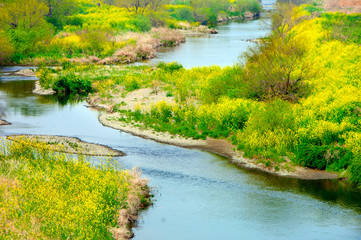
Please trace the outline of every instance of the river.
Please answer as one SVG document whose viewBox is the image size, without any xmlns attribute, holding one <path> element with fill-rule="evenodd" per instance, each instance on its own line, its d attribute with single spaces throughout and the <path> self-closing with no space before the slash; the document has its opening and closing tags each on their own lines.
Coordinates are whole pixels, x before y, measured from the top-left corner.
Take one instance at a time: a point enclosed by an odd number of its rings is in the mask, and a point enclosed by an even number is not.
<svg viewBox="0 0 361 240">
<path fill-rule="evenodd" d="M 125 168 L 140 167 L 145 177 L 150 179 L 150 185 L 155 195 L 154 205 L 143 211 L 138 225 L 134 230 L 136 240 L 166 240 L 261 239 L 361 239 L 361 193 L 345 182 L 336 180 L 304 180 L 278 177 L 265 173 L 243 169 L 229 163 L 227 159 L 206 152 L 167 145 L 144 139 L 116 130 L 102 126 L 97 119 L 98 112 L 86 106 L 86 102 L 67 103 L 48 96 L 36 96 L 31 93 L 35 79 L 11 76 L 11 72 L 20 67 L 1 68 L 6 75 L 0 78 L 0 103 L 5 109 L 5 119 L 13 124 L 9 126 L 1 126 L 0 135 L 23 134 L 45 134 L 77 137 L 85 141 L 103 144 L 125 152 L 127 156 L 118 158 Z M 251 44 L 243 39 L 264 36 L 267 30 L 263 28 L 263 19 L 244 23 L 233 23 L 219 27 L 220 35 L 198 38 L 188 38 L 187 43 L 176 49 L 165 51 L 156 60 L 168 61 L 177 60 L 187 67 L 212 64 L 229 65 L 236 61 L 239 54 Z M 194 51 L 201 51 L 201 45 L 206 42 L 210 46 L 219 46 L 216 54 L 209 50 L 194 56 Z M 228 43 L 223 44 L 221 39 L 229 39 Z"/>
</svg>

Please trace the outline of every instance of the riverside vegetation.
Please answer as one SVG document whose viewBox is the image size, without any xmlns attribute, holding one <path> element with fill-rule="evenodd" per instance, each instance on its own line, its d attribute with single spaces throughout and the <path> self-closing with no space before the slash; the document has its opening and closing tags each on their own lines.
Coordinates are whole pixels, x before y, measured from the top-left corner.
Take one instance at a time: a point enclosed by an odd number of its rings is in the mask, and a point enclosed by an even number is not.
<svg viewBox="0 0 361 240">
<path fill-rule="evenodd" d="M 209 137 L 229 139 L 248 157 L 252 158 L 270 168 L 278 169 L 284 167 L 291 169 L 292 165 L 299 165 L 311 168 L 338 172 L 339 176 L 357 184 L 361 183 L 361 141 L 360 122 L 361 110 L 360 79 L 361 75 L 360 58 L 360 14 L 325 13 L 318 5 L 305 5 L 298 7 L 283 4 L 272 18 L 272 34 L 248 51 L 244 56 L 247 63 L 222 68 L 217 66 L 194 68 L 187 70 L 177 63 L 160 63 L 157 67 L 143 66 L 131 67 L 84 65 L 74 65 L 70 68 L 53 70 L 58 74 L 47 74 L 39 79 L 45 83 L 50 79 L 54 82 L 63 77 L 76 75 L 80 79 L 91 82 L 97 99 L 97 103 L 111 106 L 110 110 L 121 114 L 118 120 L 141 127 L 149 127 L 157 131 L 164 131 L 196 139 Z M 130 109 L 129 102 L 116 102 L 117 97 L 126 95 L 141 88 L 151 88 L 154 94 L 164 92 L 167 97 L 162 101 L 154 102 L 151 107 L 140 104 Z"/>
<path fill-rule="evenodd" d="M 184 0 L 99 0 L 95 1 L 91 0 L 0 0 L 0 64 L 30 64 L 37 65 L 41 64 L 56 65 L 67 59 L 77 62 L 99 63 L 103 64 L 116 63 L 127 63 L 152 58 L 155 54 L 155 48 L 162 46 L 176 46 L 185 40 L 184 35 L 173 29 L 193 29 L 202 24 L 213 26 L 217 23 L 218 19 L 224 19 L 234 16 L 243 16 L 247 12 L 257 15 L 261 8 L 257 0 L 196 0 L 192 1 Z M 204 31 L 208 28 L 197 28 Z"/>
<path fill-rule="evenodd" d="M 121 170 L 116 162 L 109 158 L 96 165 L 90 163 L 86 157 L 80 155 L 76 157 L 49 151 L 49 146 L 45 143 L 17 137 L 16 142 L 2 142 L 0 153 L 0 239 L 124 239 L 131 238 L 131 221 L 136 220 L 136 215 L 140 208 L 149 204 L 149 192 L 144 179 L 140 179 L 137 171 Z"/>
</svg>

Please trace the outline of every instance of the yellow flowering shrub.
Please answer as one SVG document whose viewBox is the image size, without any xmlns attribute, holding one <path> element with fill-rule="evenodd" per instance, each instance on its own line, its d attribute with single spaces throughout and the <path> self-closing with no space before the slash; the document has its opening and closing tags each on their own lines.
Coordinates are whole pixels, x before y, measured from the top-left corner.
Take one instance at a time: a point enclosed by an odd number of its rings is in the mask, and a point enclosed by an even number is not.
<svg viewBox="0 0 361 240">
<path fill-rule="evenodd" d="M 129 171 L 125 170 L 120 171 L 114 162 L 110 158 L 95 166 L 84 157 L 73 158 L 65 154 L 57 154 L 49 152 L 47 145 L 43 143 L 17 139 L 17 142 L 3 142 L 0 153 L 0 238 L 11 239 L 27 238 L 42 239 L 110 239 L 112 235 L 108 230 L 112 227 L 116 227 L 118 211 L 123 208 L 127 208 L 127 199 L 130 188 L 130 183 L 132 176 Z"/>
</svg>

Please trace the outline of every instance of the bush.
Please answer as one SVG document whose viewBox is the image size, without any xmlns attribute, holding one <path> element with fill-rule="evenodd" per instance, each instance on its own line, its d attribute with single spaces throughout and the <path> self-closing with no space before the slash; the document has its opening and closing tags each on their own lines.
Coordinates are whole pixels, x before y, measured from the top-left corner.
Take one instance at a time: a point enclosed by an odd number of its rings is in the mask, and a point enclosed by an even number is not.
<svg viewBox="0 0 361 240">
<path fill-rule="evenodd" d="M 6 62 L 10 60 L 13 55 L 13 54 L 15 51 L 13 44 L 11 43 L 9 38 L 5 32 L 1 31 L 0 32 L 0 64 Z M 18 59 L 17 62 L 18 63 L 20 59 Z M 13 60 L 15 60 L 14 58 Z"/>
<path fill-rule="evenodd" d="M 172 73 L 175 71 L 177 71 L 181 69 L 183 69 L 183 65 L 177 62 L 166 63 L 161 61 L 160 61 L 157 66 L 159 68 L 167 72 Z"/>
<path fill-rule="evenodd" d="M 147 32 L 151 30 L 152 26 L 151 20 L 147 17 L 142 15 L 136 15 L 135 19 L 131 20 L 130 22 L 133 26 L 134 24 L 135 31 L 143 32 Z"/>
<path fill-rule="evenodd" d="M 352 183 L 361 183 L 361 163 L 359 162 L 358 162 L 354 164 L 348 169 L 349 175 L 350 176 L 349 179 Z M 359 186 L 360 187 L 361 189 L 361 186 Z"/>
<path fill-rule="evenodd" d="M 44 65 L 40 65 L 36 72 L 36 76 L 38 77 L 40 84 L 43 88 L 47 89 L 51 87 L 55 79 L 53 75 L 54 71 L 52 68 L 45 67 Z"/>
<path fill-rule="evenodd" d="M 68 94 L 75 93 L 81 95 L 86 95 L 91 92 L 93 91 L 92 84 L 90 80 L 88 79 L 83 79 L 74 73 L 67 73 L 69 74 L 59 76 L 55 81 L 52 87 L 55 92 L 63 94 Z"/>
<path fill-rule="evenodd" d="M 111 35 L 110 31 L 103 29 L 98 29 L 88 28 L 81 36 L 82 40 L 87 43 L 87 46 L 88 54 L 92 54 L 99 53 L 103 51 L 107 42 L 109 41 L 108 37 Z"/>
<path fill-rule="evenodd" d="M 75 26 L 79 26 L 82 27 L 84 22 L 84 21 L 81 17 L 77 16 L 71 16 L 70 18 L 69 16 L 66 22 L 67 25 Z"/>
<path fill-rule="evenodd" d="M 337 171 L 340 170 L 345 170 L 351 163 L 352 153 L 343 147 L 339 146 L 324 145 L 320 146 L 309 144 L 301 144 L 296 147 L 296 163 L 303 166 L 316 169 L 320 169 L 324 170 L 325 169 Z"/>
<path fill-rule="evenodd" d="M 193 16 L 192 9 L 191 7 L 186 6 L 184 7 L 180 7 L 175 9 L 175 11 L 170 15 L 172 16 L 176 19 L 180 21 L 184 21 L 193 22 L 195 21 L 195 17 Z"/>
</svg>

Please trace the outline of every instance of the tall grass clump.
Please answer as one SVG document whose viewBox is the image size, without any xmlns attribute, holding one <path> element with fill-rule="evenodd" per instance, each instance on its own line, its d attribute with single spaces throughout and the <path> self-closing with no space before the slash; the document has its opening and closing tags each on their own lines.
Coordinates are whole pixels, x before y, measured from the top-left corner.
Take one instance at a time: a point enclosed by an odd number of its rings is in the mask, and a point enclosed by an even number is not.
<svg viewBox="0 0 361 240">
<path fill-rule="evenodd" d="M 113 239 L 113 233 L 125 226 L 118 226 L 120 212 L 131 207 L 128 196 L 135 191 L 132 183 L 134 176 L 130 171 L 120 169 L 116 162 L 110 159 L 105 160 L 96 166 L 90 163 L 88 159 L 82 156 L 74 157 L 64 154 L 50 152 L 45 143 L 35 142 L 18 138 L 16 142 L 2 142 L 0 153 L 0 239 L 21 239 L 25 238 L 40 239 Z"/>
</svg>

